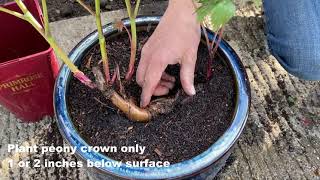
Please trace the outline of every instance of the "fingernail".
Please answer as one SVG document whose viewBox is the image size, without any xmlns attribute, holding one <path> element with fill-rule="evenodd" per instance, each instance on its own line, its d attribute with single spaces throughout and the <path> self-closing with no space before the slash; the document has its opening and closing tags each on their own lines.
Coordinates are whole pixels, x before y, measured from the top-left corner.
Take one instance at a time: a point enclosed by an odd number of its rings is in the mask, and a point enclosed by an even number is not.
<svg viewBox="0 0 320 180">
<path fill-rule="evenodd" d="M 191 95 L 195 95 L 196 93 L 195 87 L 193 85 L 190 89 L 190 93 Z"/>
<path fill-rule="evenodd" d="M 140 107 L 143 108 L 143 100 L 141 98 L 140 103 Z"/>
<path fill-rule="evenodd" d="M 146 101 L 145 99 L 141 98 L 140 102 L 140 106 L 141 108 L 145 108 L 147 106 Z"/>
</svg>

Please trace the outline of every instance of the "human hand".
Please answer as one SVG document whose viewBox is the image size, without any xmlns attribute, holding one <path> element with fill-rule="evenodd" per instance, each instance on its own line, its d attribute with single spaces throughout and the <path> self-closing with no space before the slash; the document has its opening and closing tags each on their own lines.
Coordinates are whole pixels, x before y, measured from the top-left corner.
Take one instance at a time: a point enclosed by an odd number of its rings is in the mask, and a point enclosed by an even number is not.
<svg viewBox="0 0 320 180">
<path fill-rule="evenodd" d="M 175 78 L 169 75 L 164 72 L 168 64 L 175 64 L 179 63 L 181 65 L 180 76 L 181 83 L 184 90 L 188 95 L 195 95 L 194 80 L 194 72 L 197 56 L 197 52 L 200 41 L 201 32 L 200 25 L 197 21 L 195 10 L 192 0 L 170 0 L 169 5 L 158 26 L 143 48 L 137 72 L 137 83 L 142 87 L 142 91 L 140 105 L 142 107 L 146 107 L 150 102 L 152 95 L 159 96 L 167 94 L 174 86 Z"/>
</svg>

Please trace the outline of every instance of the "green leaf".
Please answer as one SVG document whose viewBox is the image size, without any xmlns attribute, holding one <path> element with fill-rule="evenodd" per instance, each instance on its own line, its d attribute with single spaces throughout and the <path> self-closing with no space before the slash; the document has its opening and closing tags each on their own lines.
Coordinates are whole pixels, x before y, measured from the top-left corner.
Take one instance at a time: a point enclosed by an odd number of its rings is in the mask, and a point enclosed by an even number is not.
<svg viewBox="0 0 320 180">
<path fill-rule="evenodd" d="M 202 4 L 200 8 L 197 11 L 198 19 L 199 21 L 203 21 L 206 16 L 209 16 L 211 19 L 212 28 L 215 32 L 216 31 L 224 25 L 234 16 L 236 9 L 236 8 L 232 0 L 199 0 L 198 2 Z"/>
</svg>

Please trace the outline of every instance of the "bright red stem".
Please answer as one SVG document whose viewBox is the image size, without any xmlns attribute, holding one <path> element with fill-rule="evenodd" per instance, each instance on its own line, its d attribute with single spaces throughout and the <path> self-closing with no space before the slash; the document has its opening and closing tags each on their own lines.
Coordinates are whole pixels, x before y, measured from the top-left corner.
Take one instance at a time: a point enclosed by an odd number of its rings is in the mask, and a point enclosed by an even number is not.
<svg viewBox="0 0 320 180">
<path fill-rule="evenodd" d="M 211 45 L 210 40 L 209 40 L 207 31 L 204 25 L 201 24 L 201 27 L 204 33 L 205 38 L 207 46 L 209 52 L 210 54 L 210 51 L 211 47 L 210 49 Z"/>
<path fill-rule="evenodd" d="M 131 34 L 128 28 L 124 25 L 125 26 L 123 26 L 127 33 L 129 38 L 130 44 L 132 44 L 132 39 Z"/>
<path fill-rule="evenodd" d="M 131 50 L 131 54 L 130 61 L 127 73 L 125 78 L 127 81 L 131 80 L 134 73 L 134 66 L 136 54 L 136 47 L 133 47 L 132 45 Z"/>
<path fill-rule="evenodd" d="M 110 73 L 108 64 L 104 65 L 104 70 L 106 83 L 108 84 L 110 81 Z"/>
<path fill-rule="evenodd" d="M 111 79 L 110 84 L 114 84 L 115 81 L 118 75 L 116 70 L 114 70 L 114 73 Z"/>
<path fill-rule="evenodd" d="M 216 45 L 214 47 L 214 48 L 212 47 L 210 53 L 210 57 L 208 62 L 207 71 L 207 80 L 211 79 L 212 75 L 212 72 L 213 60 L 215 56 L 215 54 L 217 51 L 222 39 L 222 35 L 224 30 L 223 26 L 219 31 L 219 35 L 218 38 L 217 43 L 214 43 L 214 42 L 216 38 L 216 35 L 213 42 L 211 43 Z M 213 51 L 212 49 L 213 48 Z"/>
<path fill-rule="evenodd" d="M 77 78 L 80 82 L 93 89 L 94 88 L 97 86 L 82 72 L 80 71 L 78 72 L 77 72 L 73 74 L 75 78 Z"/>
<path fill-rule="evenodd" d="M 129 66 L 128 71 L 126 75 L 126 80 L 130 80 L 132 78 L 134 71 L 134 64 L 133 66 L 130 62 Z"/>
</svg>

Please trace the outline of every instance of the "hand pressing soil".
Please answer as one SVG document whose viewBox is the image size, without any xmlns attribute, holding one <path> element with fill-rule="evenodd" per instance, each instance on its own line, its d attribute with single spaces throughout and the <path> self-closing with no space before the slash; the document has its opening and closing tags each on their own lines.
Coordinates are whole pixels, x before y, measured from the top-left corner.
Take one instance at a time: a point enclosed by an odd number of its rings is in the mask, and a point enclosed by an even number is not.
<svg viewBox="0 0 320 180">
<path fill-rule="evenodd" d="M 186 160 L 198 155 L 208 149 L 226 130 L 230 126 L 235 106 L 235 101 L 236 95 L 233 76 L 232 72 L 219 55 L 214 59 L 213 68 L 213 75 L 211 80 L 206 81 L 206 68 L 208 57 L 206 46 L 202 44 L 199 48 L 198 57 L 195 74 L 195 83 L 197 94 L 191 97 L 185 95 L 180 85 L 179 72 L 180 66 L 174 65 L 167 67 L 166 72 L 176 77 L 177 80 L 175 86 L 167 96 L 153 98 L 153 103 L 158 103 L 158 108 L 163 111 L 161 112 L 147 124 L 134 122 L 128 119 L 97 89 L 93 90 L 88 88 L 72 77 L 67 96 L 69 114 L 75 126 L 80 134 L 89 145 L 94 146 L 115 146 L 119 148 L 123 146 L 133 146 L 137 144 L 147 147 L 144 154 L 130 153 L 104 153 L 111 158 L 120 161 L 137 161 L 148 159 L 155 161 L 168 161 L 172 164 Z M 121 79 L 123 80 L 127 69 L 130 56 L 130 44 L 126 34 L 124 34 L 107 40 L 107 48 L 109 53 L 110 65 L 111 71 L 115 66 L 116 61 L 120 67 Z M 80 66 L 81 70 L 93 79 L 92 67 L 98 66 L 101 58 L 98 45 L 87 54 L 87 56 Z M 134 104 L 139 104 L 141 89 L 135 82 L 135 76 L 131 82 L 123 82 L 126 95 Z M 140 57 L 140 51 L 143 44 L 152 32 L 138 32 L 138 38 L 139 45 L 136 66 Z M 169 100 L 173 100 L 171 104 L 167 107 L 165 102 Z"/>
</svg>

